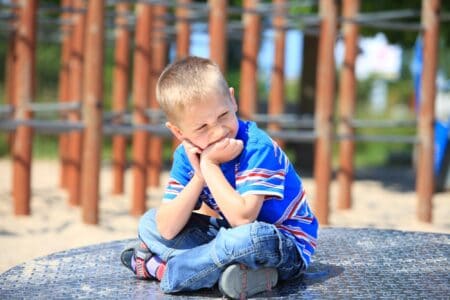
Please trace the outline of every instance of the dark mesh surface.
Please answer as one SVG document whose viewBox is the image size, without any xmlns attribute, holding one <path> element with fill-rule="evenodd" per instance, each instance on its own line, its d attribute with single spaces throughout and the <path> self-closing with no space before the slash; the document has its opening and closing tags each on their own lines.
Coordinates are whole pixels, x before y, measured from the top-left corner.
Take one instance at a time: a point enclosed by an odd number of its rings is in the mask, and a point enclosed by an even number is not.
<svg viewBox="0 0 450 300">
<path fill-rule="evenodd" d="M 319 244 L 313 263 L 304 277 L 296 281 L 282 282 L 270 293 L 260 294 L 257 298 L 272 297 L 276 298 L 309 299 L 340 298 L 344 299 L 355 298 L 450 299 L 450 235 L 441 234 L 406 232 L 387 230 L 327 228 L 320 231 Z M 210 298 L 222 298 L 217 289 L 173 295 L 165 295 L 159 289 L 157 282 L 136 280 L 131 272 L 123 267 L 120 262 L 120 251 L 128 241 L 117 241 L 60 252 L 19 265 L 0 275 L 0 299 L 21 298 L 27 299 L 44 298 L 54 299 L 85 298 L 95 299 L 104 298 L 165 299 L 178 298 L 187 299 Z"/>
</svg>

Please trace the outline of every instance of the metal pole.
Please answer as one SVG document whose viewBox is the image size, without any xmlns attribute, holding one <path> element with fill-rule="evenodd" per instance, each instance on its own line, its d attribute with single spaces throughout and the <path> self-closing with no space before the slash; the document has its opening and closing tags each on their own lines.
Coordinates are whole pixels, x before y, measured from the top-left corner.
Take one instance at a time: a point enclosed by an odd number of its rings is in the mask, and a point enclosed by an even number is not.
<svg viewBox="0 0 450 300">
<path fill-rule="evenodd" d="M 85 37 L 86 13 L 77 13 L 73 15 L 74 27 L 71 43 L 70 66 L 71 70 L 70 87 L 70 101 L 76 102 L 81 100 L 83 96 L 83 79 L 86 79 L 83 73 L 83 69 L 85 61 Z M 81 187 L 80 188 L 81 181 L 82 145 L 83 139 L 82 132 L 78 131 L 74 131 L 69 134 L 69 148 L 67 149 L 68 159 L 68 179 L 69 204 L 75 206 L 80 205 L 81 201 L 80 197 Z M 68 117 L 69 121 L 78 123 L 81 119 L 81 114 L 79 110 L 74 110 L 69 112 Z M 74 7 L 77 9 L 84 9 L 86 4 L 84 0 L 74 0 Z"/>
<path fill-rule="evenodd" d="M 345 22 L 342 26 L 342 30 L 345 46 L 344 62 L 342 67 L 340 84 L 339 89 L 339 111 L 340 115 L 339 134 L 343 135 L 354 136 L 354 129 L 351 123 L 355 111 L 356 93 L 356 86 L 355 65 L 358 49 L 358 25 L 354 22 Z M 351 189 L 353 180 L 354 168 L 353 164 L 354 148 L 354 141 L 350 139 L 342 139 L 339 144 L 339 167 L 337 175 L 339 186 L 338 201 L 337 206 L 341 209 L 351 209 L 352 201 Z M 352 19 L 356 17 L 359 10 L 360 0 L 343 0 L 342 14 L 344 18 Z"/>
<path fill-rule="evenodd" d="M 210 7 L 209 22 L 210 51 L 210 59 L 217 63 L 223 75 L 226 73 L 227 55 L 227 19 L 228 0 L 209 0 L 208 3 Z"/>
<path fill-rule="evenodd" d="M 73 26 L 69 25 L 61 25 L 62 35 L 61 58 L 61 65 L 59 75 L 59 100 L 61 103 L 69 101 L 70 74 L 69 73 L 70 66 L 69 65 L 71 49 L 71 45 Z M 63 189 L 68 187 L 68 157 L 67 153 L 69 148 L 69 134 L 62 133 L 64 134 L 59 135 L 59 152 L 61 169 L 60 170 L 60 185 Z M 62 7 L 72 7 L 72 0 L 64 0 L 60 3 Z M 69 12 L 63 12 L 60 17 L 64 20 L 70 20 L 71 16 Z"/>
<path fill-rule="evenodd" d="M 257 108 L 257 56 L 259 49 L 261 23 L 260 16 L 255 12 L 249 12 L 249 10 L 255 10 L 258 4 L 259 0 L 243 0 L 243 6 L 246 11 L 242 15 L 244 28 L 242 57 L 241 64 L 241 75 L 239 97 L 240 116 L 246 119 L 251 119 Z"/>
<path fill-rule="evenodd" d="M 177 59 L 181 59 L 189 55 L 190 39 L 190 24 L 188 19 L 189 15 L 189 9 L 185 6 L 188 6 L 191 2 L 191 0 L 177 0 L 176 15 L 176 20 L 177 18 L 176 25 L 176 55 Z"/>
<path fill-rule="evenodd" d="M 15 70 L 15 84 L 15 89 L 14 93 L 16 106 L 15 115 L 15 120 L 27 120 L 32 117 L 32 113 L 27 109 L 27 105 L 34 100 L 35 94 L 34 88 L 35 68 L 36 30 L 36 15 L 38 0 L 25 0 L 17 3 L 19 6 L 19 18 L 17 34 L 17 67 Z M 32 143 L 33 136 L 32 128 L 24 125 L 21 125 L 16 128 L 13 150 L 13 187 L 12 192 L 14 200 L 14 213 L 17 215 L 30 215 L 31 177 Z"/>
<path fill-rule="evenodd" d="M 129 3 L 118 3 L 116 6 L 116 14 L 117 12 L 115 35 L 116 35 L 115 50 L 115 55 L 113 79 L 114 83 L 113 88 L 113 111 L 124 114 L 127 108 L 127 103 L 130 87 L 129 88 L 130 65 L 130 52 L 131 34 L 127 27 L 128 23 L 127 19 L 125 15 L 130 12 L 131 7 Z M 112 194 L 124 194 L 124 189 L 125 181 L 124 177 L 126 165 L 126 153 L 127 139 L 125 135 L 115 134 L 112 139 L 113 141 L 113 181 Z M 121 116 L 114 121 L 120 123 L 123 121 L 123 117 Z"/>
<path fill-rule="evenodd" d="M 160 75 L 167 63 L 167 59 L 168 47 L 164 31 L 166 24 L 163 18 L 167 11 L 167 7 L 164 5 L 155 5 L 153 9 L 154 15 L 153 22 L 152 47 L 151 51 L 152 57 L 149 90 L 150 101 L 149 106 L 152 109 L 158 109 L 159 107 L 156 98 L 156 84 Z M 163 139 L 157 135 L 151 134 L 149 139 L 148 156 L 148 170 L 147 168 L 148 176 L 148 186 L 153 187 L 158 187 L 160 184 L 160 177 L 162 168 L 163 148 Z"/>
<path fill-rule="evenodd" d="M 417 216 L 420 221 L 427 222 L 432 222 L 432 202 L 434 187 L 434 174 L 433 170 L 434 148 L 434 124 L 435 122 L 434 113 L 436 90 L 435 86 L 438 57 L 439 22 L 440 0 L 422 0 L 422 7 L 423 45 L 423 55 L 422 86 L 420 98 L 421 100 L 419 111 L 418 130 L 419 139 L 416 184 L 416 190 L 418 199 L 417 206 Z"/>
<path fill-rule="evenodd" d="M 332 123 L 333 105 L 335 93 L 335 75 L 334 48 L 336 35 L 337 15 L 337 6 L 334 0 L 320 0 L 320 15 L 322 19 L 320 27 L 319 47 L 317 73 L 316 97 L 315 122 L 317 137 L 315 144 L 315 150 L 314 173 L 316 185 L 316 198 L 314 202 L 315 212 L 321 224 L 328 224 L 329 204 L 329 192 L 331 177 L 331 153 L 333 133 L 332 130 Z"/>
<path fill-rule="evenodd" d="M 274 116 L 282 114 L 284 112 L 285 98 L 284 87 L 285 81 L 284 83 L 285 45 L 285 39 L 286 33 L 284 27 L 285 23 L 284 16 L 286 9 L 284 9 L 285 0 L 272 0 L 275 7 L 273 19 L 275 51 L 274 63 L 272 68 L 271 85 L 269 95 L 268 111 L 269 115 Z M 278 124 L 270 122 L 267 129 L 277 131 L 281 128 Z M 281 139 L 277 139 L 277 143 L 282 147 L 285 142 Z"/>
<path fill-rule="evenodd" d="M 151 54 L 151 30 L 152 6 L 148 4 L 138 3 L 136 6 L 136 19 L 135 42 L 134 60 L 133 81 L 133 93 L 134 97 L 133 110 L 133 118 L 134 124 L 138 126 L 147 124 L 147 118 L 145 112 L 148 105 L 149 90 L 147 86 L 149 81 L 150 74 Z M 144 131 L 133 131 L 132 165 L 133 179 L 133 191 L 131 213 L 133 215 L 140 215 L 144 213 L 146 209 L 145 201 L 146 195 L 147 171 L 146 173 L 147 156 L 148 134 Z"/>
<path fill-rule="evenodd" d="M 85 128 L 83 137 L 82 176 L 81 190 L 82 202 L 82 214 L 83 222 L 90 224 L 98 224 L 98 210 L 100 173 L 102 132 L 103 85 L 104 49 L 104 13 L 105 9 L 103 0 L 89 0 L 87 3 L 87 18 L 86 23 L 84 76 L 83 95 L 83 120 L 85 124 Z"/>
</svg>

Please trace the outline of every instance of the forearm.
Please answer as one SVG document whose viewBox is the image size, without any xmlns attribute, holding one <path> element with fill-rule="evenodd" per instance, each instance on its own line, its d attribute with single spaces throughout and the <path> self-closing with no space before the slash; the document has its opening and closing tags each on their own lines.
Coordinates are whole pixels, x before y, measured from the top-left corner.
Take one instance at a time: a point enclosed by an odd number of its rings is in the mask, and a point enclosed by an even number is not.
<svg viewBox="0 0 450 300">
<path fill-rule="evenodd" d="M 212 164 L 202 164 L 202 173 L 205 179 L 205 181 L 221 211 L 225 216 L 228 221 L 233 227 L 236 226 L 249 223 L 255 220 L 259 211 L 259 207 L 255 206 L 254 203 L 249 203 L 229 184 L 218 165 L 210 163 Z"/>
<path fill-rule="evenodd" d="M 158 231 L 164 239 L 172 239 L 181 231 L 188 221 L 194 209 L 204 185 L 204 181 L 195 175 L 188 184 L 187 184 L 177 197 L 171 201 L 162 203 L 157 212 L 156 219 Z"/>
</svg>

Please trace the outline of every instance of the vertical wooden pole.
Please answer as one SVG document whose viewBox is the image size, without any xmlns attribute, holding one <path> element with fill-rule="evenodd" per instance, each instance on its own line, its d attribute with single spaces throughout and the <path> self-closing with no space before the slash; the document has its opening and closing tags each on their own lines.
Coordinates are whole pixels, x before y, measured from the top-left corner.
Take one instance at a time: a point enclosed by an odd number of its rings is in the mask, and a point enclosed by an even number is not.
<svg viewBox="0 0 450 300">
<path fill-rule="evenodd" d="M 244 26 L 243 45 L 241 67 L 241 75 L 239 97 L 239 102 L 240 116 L 246 119 L 251 119 L 257 108 L 257 92 L 258 88 L 257 81 L 257 56 L 259 49 L 261 20 L 260 17 L 255 11 L 259 2 L 258 0 L 244 0 L 243 2 L 244 12 L 242 17 Z"/>
<path fill-rule="evenodd" d="M 418 128 L 419 139 L 416 184 L 416 190 L 418 199 L 417 204 L 417 216 L 420 221 L 427 222 L 432 222 L 432 202 L 434 187 L 434 173 L 433 169 L 434 153 L 434 125 L 435 121 L 434 114 L 436 90 L 436 75 L 438 60 L 439 17 L 440 8 L 441 4 L 440 0 L 422 0 L 422 7 L 423 45 L 423 64 L 421 88 Z"/>
<path fill-rule="evenodd" d="M 70 83 L 69 70 L 70 68 L 69 63 L 70 61 L 72 33 L 74 29 L 72 25 L 63 24 L 61 27 L 62 34 L 61 51 L 61 65 L 59 75 L 59 102 L 63 103 L 70 101 Z M 69 141 L 69 134 L 65 133 L 59 134 L 59 141 L 60 171 L 60 185 L 63 189 L 68 187 L 68 162 L 69 158 L 67 153 L 70 146 Z M 61 15 L 61 19 L 67 22 L 67 21 L 71 20 L 71 12 L 63 12 Z M 72 0 L 65 0 L 61 2 L 61 7 L 66 9 L 72 6 Z"/>
<path fill-rule="evenodd" d="M 11 30 L 9 34 L 8 41 L 8 46 L 6 55 L 5 76 L 5 102 L 13 107 L 16 105 L 15 102 L 16 97 L 15 94 L 16 89 L 15 84 L 16 77 L 17 59 L 17 22 L 12 20 L 11 25 Z M 7 140 L 8 145 L 8 149 L 11 153 L 13 147 L 14 141 L 14 132 L 9 132 Z M 13 14 L 18 15 L 20 11 L 16 8 L 12 9 Z M 11 3 L 15 5 L 17 0 L 13 0 Z"/>
<path fill-rule="evenodd" d="M 105 6 L 103 0 L 89 0 L 87 3 L 87 18 L 86 22 L 84 78 L 83 93 L 83 119 L 86 127 L 83 135 L 82 176 L 81 192 L 82 200 L 82 216 L 83 222 L 90 224 L 98 224 L 98 208 L 99 198 L 102 132 L 103 85 L 104 49 L 104 16 Z"/>
<path fill-rule="evenodd" d="M 27 106 L 34 100 L 35 94 L 34 88 L 35 68 L 36 30 L 37 0 L 25 0 L 19 2 L 19 18 L 17 34 L 17 67 L 15 70 L 15 83 L 20 83 L 15 85 L 15 100 L 16 106 L 15 115 L 15 119 L 19 121 L 31 119 L 32 115 Z M 17 215 L 30 215 L 31 178 L 32 142 L 33 137 L 32 128 L 25 125 L 21 125 L 16 128 L 13 149 L 13 183 L 14 213 Z"/>
<path fill-rule="evenodd" d="M 148 105 L 149 90 L 147 86 L 150 78 L 151 50 L 151 30 L 152 6 L 148 4 L 138 3 L 136 6 L 136 20 L 135 41 L 134 60 L 133 81 L 132 86 L 134 98 L 133 107 L 133 120 L 135 125 L 143 125 L 147 124 L 147 119 L 145 111 Z M 148 136 L 147 132 L 140 130 L 133 131 L 132 167 L 133 177 L 133 189 L 131 215 L 140 215 L 144 213 L 146 208 L 145 199 L 146 201 L 146 192 L 147 174 L 146 170 L 147 160 L 147 152 Z"/>
<path fill-rule="evenodd" d="M 286 12 L 285 6 L 286 0 L 273 0 L 274 8 L 275 6 L 273 20 L 275 50 L 274 63 L 272 68 L 271 81 L 271 85 L 269 93 L 268 114 L 272 116 L 281 115 L 284 111 L 285 99 L 284 86 L 285 82 L 284 79 L 285 49 L 285 19 L 284 15 Z M 273 123 L 268 125 L 268 129 L 273 130 L 280 130 L 280 125 Z M 277 143 L 282 147 L 284 143 L 281 139 L 277 139 Z"/>
<path fill-rule="evenodd" d="M 74 16 L 74 30 L 71 42 L 70 66 L 71 70 L 70 87 L 70 102 L 81 102 L 83 97 L 83 80 L 86 79 L 84 72 L 85 54 L 85 33 L 86 13 L 81 13 L 77 12 Z M 80 197 L 81 187 L 80 188 L 81 181 L 82 145 L 83 139 L 82 132 L 78 131 L 69 132 L 69 149 L 67 149 L 69 159 L 67 173 L 67 180 L 69 195 L 69 204 L 75 206 L 80 205 L 81 201 Z M 68 120 L 72 122 L 79 122 L 81 119 L 81 111 L 76 110 L 68 112 Z M 74 0 L 74 8 L 80 11 L 86 7 L 84 0 Z"/>
<path fill-rule="evenodd" d="M 356 86 L 355 65 L 358 49 L 358 26 L 356 22 L 348 21 L 344 21 L 342 28 L 342 32 L 345 45 L 344 63 L 342 67 L 340 84 L 339 89 L 339 111 L 340 115 L 339 132 L 342 135 L 352 136 L 354 132 L 351 122 L 354 114 L 356 101 Z M 351 188 L 353 180 L 354 169 L 353 165 L 354 147 L 354 142 L 350 139 L 345 139 L 339 142 L 339 169 L 337 175 L 339 186 L 338 201 L 337 206 L 341 209 L 347 209 L 351 208 L 352 201 Z M 347 19 L 355 18 L 359 10 L 359 0 L 343 0 L 342 16 Z"/>
<path fill-rule="evenodd" d="M 117 12 L 115 35 L 116 35 L 115 50 L 115 56 L 113 76 L 113 112 L 120 114 L 125 114 L 127 107 L 127 102 L 130 89 L 129 86 L 130 64 L 130 52 L 131 34 L 128 25 L 128 21 L 126 16 L 130 11 L 130 3 L 118 3 L 116 6 L 116 14 Z M 117 134 L 113 136 L 113 181 L 112 194 L 123 194 L 125 182 L 124 177 L 126 166 L 126 153 L 127 139 L 125 135 Z M 119 124 L 123 122 L 123 115 L 114 120 Z"/>
<path fill-rule="evenodd" d="M 154 6 L 153 11 L 154 15 L 153 19 L 152 48 L 151 50 L 152 56 L 151 68 L 149 86 L 149 98 L 150 100 L 149 107 L 154 110 L 159 108 L 156 98 L 156 84 L 160 75 L 167 63 L 167 56 L 168 48 L 165 31 L 166 29 L 166 24 L 164 18 L 168 8 L 164 5 L 159 4 Z M 158 187 L 160 184 L 160 177 L 162 169 L 163 151 L 163 138 L 153 134 L 150 137 L 148 151 L 148 186 L 153 187 Z"/>
<path fill-rule="evenodd" d="M 190 30 L 189 14 L 189 10 L 188 6 L 191 4 L 191 0 L 177 0 L 176 13 L 176 55 L 177 59 L 181 59 L 186 57 L 189 55 L 190 41 L 190 34 L 191 28 Z"/>
<path fill-rule="evenodd" d="M 322 19 L 320 27 L 319 48 L 317 72 L 316 98 L 315 121 L 315 128 L 317 136 L 315 147 L 314 173 L 316 185 L 316 198 L 314 202 L 314 206 L 318 219 L 321 224 L 328 224 L 329 204 L 329 191 L 331 178 L 332 164 L 331 160 L 333 132 L 332 120 L 335 92 L 335 73 L 334 48 L 336 35 L 337 13 L 337 6 L 334 0 L 320 0 L 320 15 Z"/>
<path fill-rule="evenodd" d="M 226 0 L 209 0 L 208 2 L 210 7 L 209 20 L 210 53 L 210 59 L 216 63 L 217 63 L 222 73 L 222 74 L 226 74 L 227 52 L 227 23 L 228 15 L 227 17 L 228 1 Z"/>
</svg>

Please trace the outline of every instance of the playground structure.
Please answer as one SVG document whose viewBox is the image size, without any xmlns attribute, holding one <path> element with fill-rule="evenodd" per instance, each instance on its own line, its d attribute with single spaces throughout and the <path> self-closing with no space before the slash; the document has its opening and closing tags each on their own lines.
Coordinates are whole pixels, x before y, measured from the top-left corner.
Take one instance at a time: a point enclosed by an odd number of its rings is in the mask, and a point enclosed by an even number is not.
<svg viewBox="0 0 450 300">
<path fill-rule="evenodd" d="M 98 217 L 100 153 L 102 137 L 106 134 L 113 135 L 113 193 L 123 193 L 127 142 L 125 136 L 131 135 L 132 145 L 133 198 L 131 212 L 134 216 L 145 212 L 146 187 L 159 185 L 159 175 L 162 169 L 163 139 L 171 137 L 163 124 L 163 117 L 157 106 L 154 89 L 158 76 L 168 61 L 168 42 L 175 39 L 177 59 L 189 55 L 190 29 L 191 23 L 201 18 L 208 18 L 210 41 L 210 58 L 218 63 L 222 71 L 226 73 L 227 39 L 235 35 L 242 35 L 242 54 L 239 99 L 239 112 L 242 117 L 268 123 L 269 133 L 279 141 L 310 142 L 315 143 L 314 172 L 316 187 L 314 208 L 321 224 L 328 224 L 331 173 L 331 149 L 334 141 L 339 141 L 340 167 L 337 175 L 340 189 L 339 208 L 351 208 L 351 186 L 353 179 L 353 163 L 354 143 L 360 140 L 414 143 L 418 148 L 416 187 L 417 195 L 417 217 L 422 221 L 431 222 L 434 185 L 433 165 L 434 145 L 434 115 L 435 83 L 438 55 L 439 22 L 450 19 L 448 14 L 440 13 L 440 0 L 423 0 L 421 11 L 385 12 L 367 14 L 359 13 L 359 0 L 342 0 L 342 15 L 340 19 L 336 0 L 318 0 L 319 15 L 290 14 L 289 7 L 296 5 L 315 5 L 311 0 L 295 4 L 282 0 L 275 0 L 270 4 L 260 3 L 256 0 L 245 0 L 242 7 L 229 7 L 226 0 L 211 0 L 206 4 L 193 3 L 189 0 L 167 1 L 131 1 L 75 0 L 62 0 L 59 8 L 62 35 L 61 46 L 61 62 L 58 103 L 33 103 L 36 36 L 39 6 L 37 0 L 15 1 L 5 9 L 3 24 L 10 24 L 10 37 L 8 41 L 6 87 L 8 104 L 0 106 L 0 129 L 11 133 L 11 146 L 14 173 L 12 187 L 15 214 L 25 215 L 30 213 L 32 150 L 33 134 L 41 132 L 57 134 L 60 140 L 61 174 L 61 186 L 68 190 L 70 205 L 82 205 L 83 222 L 97 224 Z M 359 126 L 387 126 L 383 124 L 358 120 L 353 117 L 356 104 L 356 82 L 354 68 L 356 58 L 358 30 L 359 26 L 395 26 L 399 29 L 422 31 L 424 44 L 424 58 L 421 95 L 423 100 L 417 122 L 417 136 L 410 137 L 376 136 L 357 136 L 354 129 Z M 285 31 L 290 28 L 309 29 L 318 27 L 319 41 L 315 110 L 314 122 L 293 119 L 284 113 L 284 61 Z M 262 18 L 272 18 L 272 27 L 276 30 L 274 67 L 272 73 L 267 115 L 257 113 L 257 62 Z M 105 112 L 103 108 L 103 68 L 105 40 L 105 20 L 111 20 L 106 14 L 106 5 L 115 5 L 115 65 L 113 77 L 113 112 Z M 345 61 L 338 90 L 339 100 L 339 116 L 334 117 L 335 83 L 336 75 L 333 50 L 339 26 L 345 42 Z M 33 118 L 33 113 L 42 110 L 63 112 L 65 119 L 58 121 L 46 121 Z M 394 21 L 402 17 L 421 16 L 421 24 L 402 24 Z M 239 22 L 227 19 L 230 13 L 242 16 Z M 127 112 L 128 98 L 132 94 L 132 113 Z M 295 123 L 294 129 L 285 129 L 286 122 Z M 394 121 L 392 126 L 402 126 L 402 121 Z M 338 134 L 332 129 L 338 125 Z"/>
</svg>

